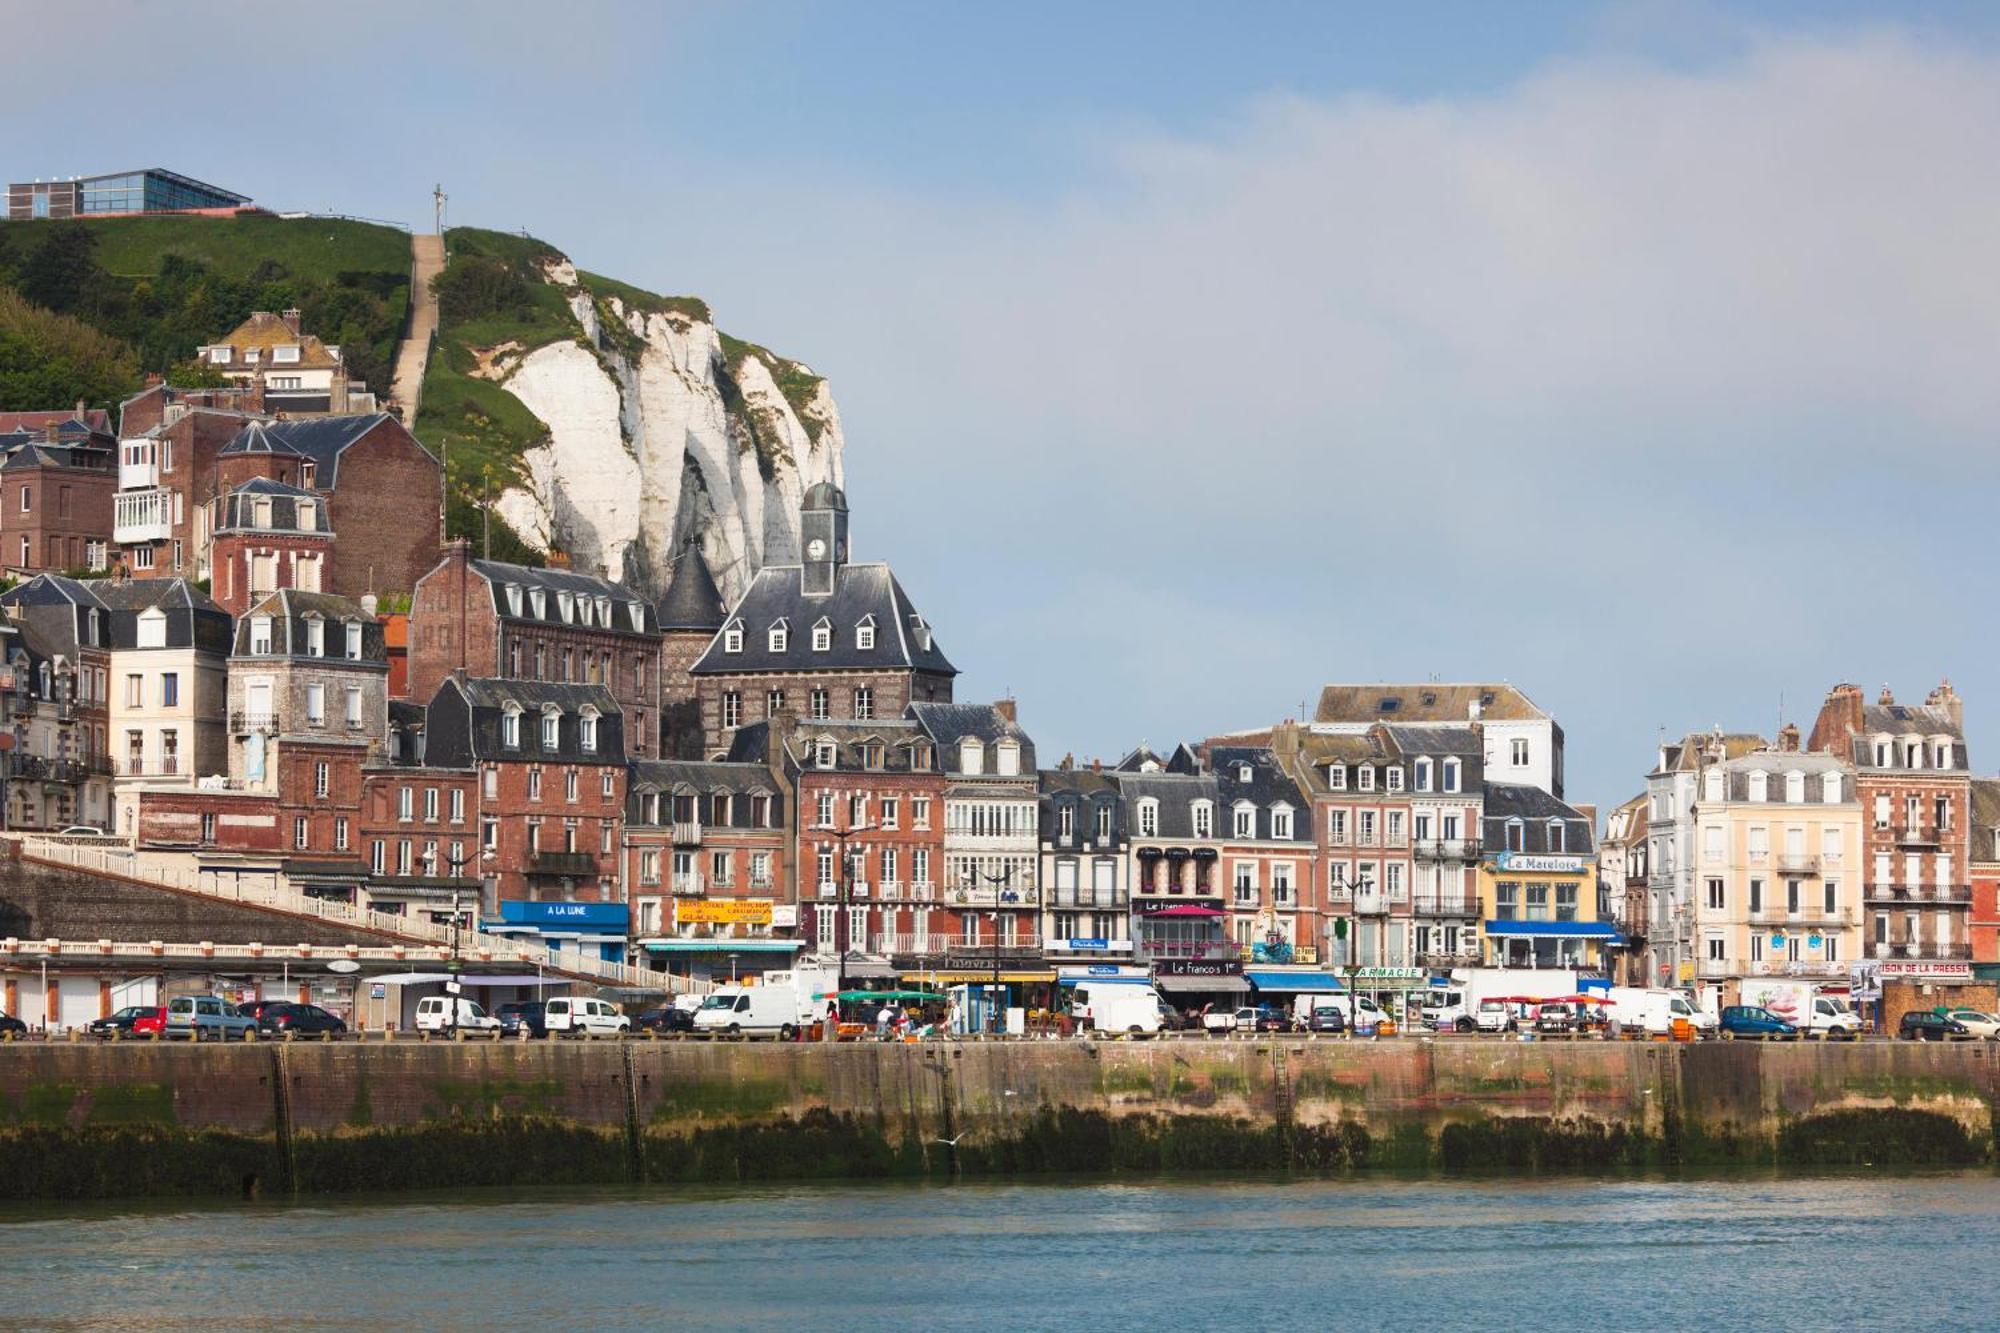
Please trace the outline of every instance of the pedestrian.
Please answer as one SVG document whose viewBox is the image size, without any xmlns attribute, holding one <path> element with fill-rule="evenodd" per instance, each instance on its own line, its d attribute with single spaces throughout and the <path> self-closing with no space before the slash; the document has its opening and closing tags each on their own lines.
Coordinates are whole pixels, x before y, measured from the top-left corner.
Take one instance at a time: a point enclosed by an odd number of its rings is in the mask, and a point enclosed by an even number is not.
<svg viewBox="0 0 2000 1333">
<path fill-rule="evenodd" d="M 895 1011 L 893 1005 L 884 1003 L 879 1010 L 876 1017 L 876 1022 L 878 1038 L 885 1041 L 892 1037 Z"/>
</svg>

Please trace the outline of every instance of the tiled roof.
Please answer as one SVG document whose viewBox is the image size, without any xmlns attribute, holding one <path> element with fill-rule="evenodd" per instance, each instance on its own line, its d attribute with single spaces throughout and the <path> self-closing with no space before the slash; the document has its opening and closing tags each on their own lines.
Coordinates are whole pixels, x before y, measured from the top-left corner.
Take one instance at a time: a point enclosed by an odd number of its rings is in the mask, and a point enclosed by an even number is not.
<svg viewBox="0 0 2000 1333">
<path fill-rule="evenodd" d="M 1432 682 L 1407 684 L 1330 684 L 1323 687 L 1315 715 L 1317 722 L 1464 722 L 1474 719 L 1474 705 L 1478 705 L 1477 720 L 1508 721 L 1545 719 L 1549 716 L 1515 687 L 1508 684 L 1449 684 Z"/>
<path fill-rule="evenodd" d="M 229 368 L 239 368 L 242 364 L 242 352 L 253 349 L 263 352 L 282 346 L 296 346 L 300 349 L 298 361 L 275 362 L 269 355 L 261 355 L 256 364 L 260 368 L 290 369 L 295 368 L 332 369 L 343 364 L 315 334 L 294 331 L 279 314 L 268 312 L 255 312 L 227 336 L 198 349 L 198 354 L 205 363 L 212 348 L 226 346 L 233 350 Z"/>
<path fill-rule="evenodd" d="M 1019 777 L 1032 777 L 1035 771 L 1034 744 L 1019 724 L 1005 717 L 997 705 L 956 703 L 919 702 L 909 705 L 910 716 L 935 744 L 943 771 L 957 775 L 962 756 L 961 743 L 968 738 L 979 739 L 990 756 L 993 747 L 1006 738 L 1015 741 L 1019 747 Z M 986 758 L 982 776 L 995 776 L 992 759 Z"/>
</svg>

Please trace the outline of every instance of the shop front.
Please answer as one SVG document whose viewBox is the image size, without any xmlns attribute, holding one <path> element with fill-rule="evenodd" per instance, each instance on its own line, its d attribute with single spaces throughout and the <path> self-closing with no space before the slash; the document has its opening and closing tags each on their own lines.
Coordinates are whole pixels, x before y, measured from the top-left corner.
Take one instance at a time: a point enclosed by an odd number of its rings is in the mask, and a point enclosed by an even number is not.
<svg viewBox="0 0 2000 1333">
<path fill-rule="evenodd" d="M 1241 961 L 1234 959 L 1210 959 L 1166 958 L 1155 960 L 1153 979 L 1155 986 L 1169 1005 L 1185 1014 L 1194 1014 L 1206 1007 L 1233 1009 L 1247 1002 L 1252 992 L 1251 983 L 1244 977 Z"/>
<path fill-rule="evenodd" d="M 1486 966 L 1494 967 L 1593 970 L 1601 969 L 1604 949 L 1622 942 L 1616 928 L 1609 922 L 1487 920 L 1483 928 Z"/>
<path fill-rule="evenodd" d="M 1137 958 L 1156 960 L 1200 960 L 1238 957 L 1238 948 L 1224 936 L 1226 915 L 1220 897 L 1171 898 L 1136 898 L 1133 907 Z"/>
<path fill-rule="evenodd" d="M 607 961 L 625 961 L 629 928 L 629 909 L 624 903 L 582 903 L 506 900 L 499 903 L 499 917 L 482 920 L 479 929 L 491 934 L 541 943 L 558 957 L 565 953 Z"/>
</svg>

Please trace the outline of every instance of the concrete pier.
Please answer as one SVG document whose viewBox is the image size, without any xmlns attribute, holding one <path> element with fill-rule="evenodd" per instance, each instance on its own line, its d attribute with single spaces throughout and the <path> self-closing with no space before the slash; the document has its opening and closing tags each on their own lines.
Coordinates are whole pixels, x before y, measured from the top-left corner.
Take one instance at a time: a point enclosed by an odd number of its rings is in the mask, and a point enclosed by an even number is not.
<svg viewBox="0 0 2000 1333">
<path fill-rule="evenodd" d="M 1048 1171 L 1428 1169 L 1519 1172 L 1728 1164 L 1962 1164 L 1994 1161 L 2000 1046 L 1891 1043 L 1827 1045 L 1439 1042 L 1114 1042 L 810 1045 L 608 1041 L 564 1043 L 9 1044 L 0 1047 L 0 1196 L 52 1198 L 187 1194 L 292 1193 L 488 1184 L 915 1176 Z"/>
</svg>

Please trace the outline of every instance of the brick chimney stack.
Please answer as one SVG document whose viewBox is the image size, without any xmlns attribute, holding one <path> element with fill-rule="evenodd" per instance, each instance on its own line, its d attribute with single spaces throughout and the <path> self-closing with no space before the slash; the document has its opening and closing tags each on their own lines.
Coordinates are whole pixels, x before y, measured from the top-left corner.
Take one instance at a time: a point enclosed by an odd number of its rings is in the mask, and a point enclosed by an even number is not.
<svg viewBox="0 0 2000 1333">
<path fill-rule="evenodd" d="M 1017 709 L 1017 701 L 1011 697 L 996 700 L 993 706 L 997 714 L 1010 724 L 1018 724 Z"/>
<path fill-rule="evenodd" d="M 282 311 L 281 320 L 292 335 L 297 336 L 301 333 L 301 312 L 296 307 Z"/>
<path fill-rule="evenodd" d="M 1800 730 L 1795 724 L 1787 723 L 1779 731 L 1779 749 L 1783 752 L 1797 752 L 1800 748 Z"/>
<path fill-rule="evenodd" d="M 1954 727 L 1962 731 L 1963 727 L 1963 701 L 1955 692 L 1949 680 L 1945 679 L 1926 696 L 1925 705 L 1944 708 L 1951 720 Z"/>
<path fill-rule="evenodd" d="M 1889 685 L 1885 682 L 1877 699 L 1878 706 L 1893 706 L 1895 702 L 1893 694 Z"/>
</svg>

